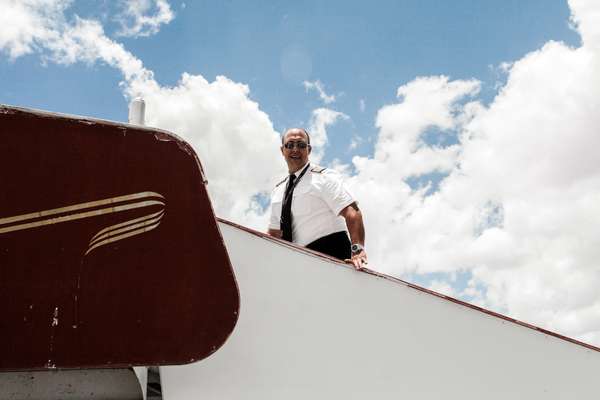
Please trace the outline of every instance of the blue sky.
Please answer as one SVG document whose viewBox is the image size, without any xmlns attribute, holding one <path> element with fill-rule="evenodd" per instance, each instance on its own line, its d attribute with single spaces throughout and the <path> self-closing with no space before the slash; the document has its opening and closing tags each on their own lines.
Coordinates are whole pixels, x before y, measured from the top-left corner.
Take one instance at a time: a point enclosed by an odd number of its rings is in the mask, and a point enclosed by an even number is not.
<svg viewBox="0 0 600 400">
<path fill-rule="evenodd" d="M 600 113 L 600 3 L 594 0 L 400 1 L 375 2 L 333 1 L 282 2 L 129 0 L 105 1 L 35 0 L 0 1 L 0 103 L 125 122 L 130 98 L 141 94 L 147 102 L 147 124 L 173 131 L 186 139 L 197 151 L 207 172 L 212 202 L 218 216 L 261 230 L 267 229 L 269 191 L 286 171 L 279 150 L 279 133 L 287 127 L 302 126 L 310 128 L 314 146 L 313 161 L 340 170 L 361 205 L 365 218 L 369 264 L 374 269 L 595 344 L 600 343 L 600 167 L 598 160 Z"/>
<path fill-rule="evenodd" d="M 373 150 L 368 141 L 351 154 L 347 149 L 348 138 L 353 135 L 369 138 L 376 134 L 374 119 L 379 108 L 396 100 L 396 88 L 418 76 L 447 75 L 454 79 L 476 78 L 482 81 L 482 97 L 489 101 L 496 94 L 495 83 L 504 76 L 497 68 L 503 62 L 517 59 L 551 39 L 576 45 L 580 38 L 568 25 L 569 10 L 566 2 L 533 0 L 523 2 L 515 0 L 489 2 L 469 1 L 440 2 L 430 1 L 383 1 L 375 4 L 353 1 L 258 2 L 226 1 L 171 2 L 175 18 L 155 35 L 135 38 L 120 38 L 120 42 L 154 72 L 157 81 L 166 86 L 176 85 L 183 72 L 200 74 L 210 81 L 220 74 L 250 86 L 250 95 L 270 117 L 276 130 L 280 131 L 290 126 L 307 125 L 311 110 L 321 105 L 317 93 L 306 91 L 301 82 L 321 80 L 328 94 L 338 95 L 333 108 L 352 117 L 332 127 L 328 133 L 331 145 L 325 159 L 339 158 L 347 160 L 352 154 L 368 153 Z M 66 66 L 40 62 L 40 55 L 34 54 L 11 61 L 3 57 L 0 63 L 1 101 L 5 103 L 122 121 L 127 119 L 127 104 L 118 85 L 122 75 L 114 69 L 101 64 L 87 65 L 83 63 Z M 66 11 L 67 19 L 77 15 L 101 20 L 109 37 L 120 28 L 113 18 L 119 10 L 117 3 L 77 1 Z M 364 112 L 360 110 L 360 100 L 365 103 Z"/>
</svg>

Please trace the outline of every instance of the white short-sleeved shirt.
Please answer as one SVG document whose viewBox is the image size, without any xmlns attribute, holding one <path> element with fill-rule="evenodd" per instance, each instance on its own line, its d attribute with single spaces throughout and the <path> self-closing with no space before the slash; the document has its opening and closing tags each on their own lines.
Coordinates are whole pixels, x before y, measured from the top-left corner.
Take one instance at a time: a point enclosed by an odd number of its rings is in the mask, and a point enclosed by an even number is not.
<svg viewBox="0 0 600 400">
<path fill-rule="evenodd" d="M 293 218 L 292 229 L 293 242 L 304 246 L 320 238 L 333 233 L 347 230 L 345 219 L 338 214 L 346 207 L 355 201 L 351 195 L 344 186 L 342 176 L 334 170 L 322 168 L 311 164 L 308 170 L 300 180 L 294 190 L 292 202 L 292 214 Z M 287 177 L 274 188 L 271 198 L 271 215 L 269 229 L 281 230 L 280 221 L 283 199 L 288 179 Z M 297 171 L 296 177 L 303 171 L 304 167 Z"/>
</svg>

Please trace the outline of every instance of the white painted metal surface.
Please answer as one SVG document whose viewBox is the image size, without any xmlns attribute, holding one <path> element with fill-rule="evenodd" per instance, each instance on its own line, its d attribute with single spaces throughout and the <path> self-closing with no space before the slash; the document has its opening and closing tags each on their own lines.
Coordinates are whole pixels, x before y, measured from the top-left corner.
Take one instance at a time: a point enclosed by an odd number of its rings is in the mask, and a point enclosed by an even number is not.
<svg viewBox="0 0 600 400">
<path fill-rule="evenodd" d="M 228 342 L 212 356 L 198 363 L 185 366 L 162 368 L 163 394 L 167 400 L 198 398 L 207 399 L 418 399 L 600 399 L 600 352 L 570 342 L 473 309 L 387 279 L 355 271 L 350 268 L 310 255 L 221 222 L 221 228 L 238 281 L 241 297 L 241 312 L 237 327 Z"/>
<path fill-rule="evenodd" d="M 145 102 L 140 96 L 132 100 L 129 106 L 129 111 L 128 120 L 130 124 L 145 126 Z"/>
</svg>

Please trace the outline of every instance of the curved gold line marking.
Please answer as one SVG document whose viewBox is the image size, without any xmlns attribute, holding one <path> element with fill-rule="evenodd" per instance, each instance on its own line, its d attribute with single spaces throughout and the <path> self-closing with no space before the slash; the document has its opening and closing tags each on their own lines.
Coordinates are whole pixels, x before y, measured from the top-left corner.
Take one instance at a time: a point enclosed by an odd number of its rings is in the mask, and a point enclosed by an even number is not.
<svg viewBox="0 0 600 400">
<path fill-rule="evenodd" d="M 143 221 L 149 218 L 154 218 L 160 214 L 164 214 L 164 210 L 161 210 L 152 214 L 143 216 L 132 220 L 126 221 L 122 223 L 116 224 L 103 229 L 100 231 L 90 239 L 90 244 L 105 233 L 113 229 L 121 228 L 121 227 Z"/>
<path fill-rule="evenodd" d="M 160 222 L 162 218 L 163 212 L 159 212 L 159 216 L 149 219 L 143 221 L 132 225 L 130 223 L 134 221 L 132 220 L 118 225 L 127 225 L 119 229 L 112 229 L 116 226 L 112 226 L 104 229 L 109 229 L 109 231 L 101 235 L 97 235 L 90 241 L 89 246 L 92 246 L 96 243 L 108 237 L 112 237 L 122 233 L 137 229 L 138 228 L 143 227 L 154 224 L 156 222 Z"/>
<path fill-rule="evenodd" d="M 85 254 L 86 255 L 96 248 L 101 246 L 107 244 L 121 240 L 147 232 L 152 230 L 159 226 L 160 221 L 156 223 L 156 224 L 126 233 L 116 236 L 110 237 L 102 241 L 98 242 L 93 246 L 88 249 Z"/>
<path fill-rule="evenodd" d="M 104 228 L 91 238 L 86 255 L 93 250 L 103 245 L 121 240 L 150 231 L 159 226 L 164 214 L 165 198 L 161 194 L 150 191 L 137 193 L 57 208 L 0 219 L 0 226 L 18 222 L 23 223 L 0 228 L 0 234 L 28 229 L 86 218 L 157 205 L 164 207 L 160 211 L 130 220 Z M 57 217 L 53 217 L 31 222 L 26 221 L 74 211 L 83 211 Z M 116 205 L 126 201 L 147 199 L 150 198 L 158 198 L 162 200 L 148 200 Z M 113 206 L 86 211 L 90 209 L 109 204 Z"/>
<path fill-rule="evenodd" d="M 22 221 L 30 219 L 44 217 L 54 215 L 71 211 L 75 211 L 88 208 L 92 208 L 104 205 L 116 203 L 148 197 L 157 197 L 164 200 L 164 196 L 158 193 L 150 191 L 146 191 L 133 194 L 110 198 L 89 202 L 72 205 L 64 207 L 41 211 L 10 217 L 0 219 L 0 225 Z"/>
</svg>

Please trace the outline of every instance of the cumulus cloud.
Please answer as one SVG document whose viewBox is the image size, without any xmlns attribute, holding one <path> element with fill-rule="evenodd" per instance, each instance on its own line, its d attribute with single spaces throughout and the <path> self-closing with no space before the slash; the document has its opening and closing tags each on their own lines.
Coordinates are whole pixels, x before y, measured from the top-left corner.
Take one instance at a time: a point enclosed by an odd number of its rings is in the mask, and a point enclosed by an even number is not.
<svg viewBox="0 0 600 400">
<path fill-rule="evenodd" d="M 476 81 L 449 81 L 447 77 L 439 77 L 420 77 L 398 89 L 397 95 L 402 101 L 396 104 L 385 106 L 378 111 L 376 125 L 380 130 L 372 161 L 356 159 L 358 165 L 365 162 L 390 163 L 389 167 L 393 168 L 400 179 L 415 175 L 420 175 L 435 171 L 446 172 L 452 170 L 459 149 L 459 145 L 443 146 L 430 146 L 422 137 L 432 128 L 439 129 L 441 134 L 452 132 L 458 127 L 462 120 L 469 118 L 468 113 L 476 104 L 471 103 L 464 107 L 458 106 L 457 101 L 478 94 L 480 84 Z"/>
<path fill-rule="evenodd" d="M 349 179 L 363 209 L 367 226 L 367 246 L 373 266 L 395 275 L 467 273 L 471 278 L 462 295 L 481 305 L 574 337 L 600 345 L 600 227 L 600 164 L 598 160 L 600 113 L 600 78 L 598 36 L 600 24 L 600 4 L 593 1 L 571 1 L 574 23 L 582 37 L 582 46 L 575 49 L 554 41 L 505 66 L 508 79 L 491 104 L 484 106 L 470 98 L 477 95 L 479 84 L 474 81 L 452 81 L 445 77 L 418 78 L 398 88 L 399 102 L 381 108 L 376 121 L 379 131 L 374 157 L 354 157 L 353 163 L 357 173 Z M 408 177 L 422 178 L 438 172 L 439 184 L 435 189 L 410 186 Z M 456 139 L 447 145 L 432 145 L 422 139 L 433 129 L 437 135 L 452 135 Z M 429 287 L 452 293 L 445 283 L 436 278 Z"/>
<path fill-rule="evenodd" d="M 310 90 L 316 90 L 318 93 L 320 98 L 325 104 L 329 104 L 335 102 L 337 96 L 333 95 L 328 95 L 325 91 L 322 82 L 319 80 L 312 82 L 304 80 L 303 84 L 307 92 Z"/>
<path fill-rule="evenodd" d="M 278 153 L 279 135 L 274 129 L 268 116 L 260 110 L 258 104 L 249 99 L 249 87 L 219 75 L 212 83 L 199 75 L 183 74 L 177 85 L 173 87 L 162 86 L 155 79 L 153 73 L 144 67 L 141 61 L 125 49 L 123 45 L 109 38 L 98 21 L 76 17 L 68 18 L 64 15 L 69 3 L 60 1 L 39 0 L 23 2 L 8 2 L 1 15 L 19 16 L 20 24 L 13 24 L 9 34 L 2 33 L 2 47 L 12 58 L 36 51 L 46 60 L 67 65 L 80 62 L 89 64 L 102 63 L 119 70 L 124 78 L 120 84 L 127 99 L 142 96 L 146 101 L 148 125 L 170 130 L 185 138 L 195 148 L 203 162 L 209 183 L 208 187 L 217 215 L 261 229 L 266 226 L 266 216 L 258 198 L 271 190 L 273 181 L 285 173 L 284 165 Z M 28 26 L 33 22 L 40 22 L 40 28 L 36 30 Z"/>
<path fill-rule="evenodd" d="M 352 137 L 349 144 L 348 149 L 350 151 L 354 150 L 364 141 L 363 138 L 355 134 Z"/>
<path fill-rule="evenodd" d="M 6 51 L 10 58 L 14 59 L 33 52 L 40 48 L 44 42 L 56 40 L 58 33 L 56 29 L 64 22 L 63 12 L 72 2 L 68 0 L 0 0 L 0 28 L 0 51 Z"/>
<path fill-rule="evenodd" d="M 316 163 L 320 162 L 324 154 L 328 140 L 327 133 L 327 127 L 334 124 L 339 120 L 345 120 L 349 119 L 349 116 L 341 112 L 325 108 L 320 108 L 313 110 L 309 126 L 309 131 L 311 135 L 311 144 L 313 148 L 311 155 L 311 159 Z"/>
<path fill-rule="evenodd" d="M 94 20 L 82 19 L 76 16 L 72 23 L 61 26 L 52 40 L 40 41 L 48 52 L 43 54 L 44 58 L 60 64 L 72 64 L 78 62 L 90 64 L 102 62 L 121 71 L 126 82 L 131 83 L 141 81 L 154 81 L 152 72 L 144 68 L 143 63 L 129 52 L 120 44 L 112 40 L 105 35 L 102 25 Z"/>
<path fill-rule="evenodd" d="M 568 1 L 571 11 L 571 21 L 575 29 L 580 33 L 585 48 L 593 48 L 597 50 L 600 46 L 600 27 L 598 23 L 600 19 L 600 9 L 597 3 L 592 0 L 570 0 Z"/>
<path fill-rule="evenodd" d="M 157 33 L 160 29 L 161 25 L 167 24 L 173 20 L 174 14 L 169 4 L 166 0 L 121 0 L 122 13 L 117 17 L 117 21 L 121 24 L 121 30 L 116 33 L 120 36 L 136 37 L 143 36 L 149 36 Z M 181 6 L 185 8 L 185 3 Z"/>
</svg>

